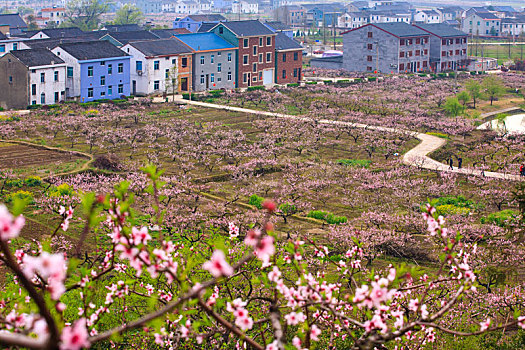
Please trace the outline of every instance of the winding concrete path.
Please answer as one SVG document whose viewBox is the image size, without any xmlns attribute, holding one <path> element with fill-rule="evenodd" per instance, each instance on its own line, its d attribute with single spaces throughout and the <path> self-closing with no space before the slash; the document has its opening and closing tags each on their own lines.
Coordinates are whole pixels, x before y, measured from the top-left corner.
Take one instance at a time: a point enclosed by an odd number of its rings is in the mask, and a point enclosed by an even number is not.
<svg viewBox="0 0 525 350">
<path fill-rule="evenodd" d="M 418 138 L 421 142 L 415 147 L 407 152 L 403 157 L 403 163 L 408 165 L 417 167 L 421 169 L 425 169 L 442 172 L 448 172 L 492 178 L 519 181 L 524 179 L 518 175 L 495 172 L 484 172 L 480 170 L 471 168 L 465 168 L 459 169 L 455 167 L 451 170 L 448 165 L 439 162 L 429 157 L 429 154 L 443 146 L 446 142 L 446 140 L 435 136 L 401 129 L 338 121 L 324 119 L 316 121 L 321 124 L 338 125 L 347 127 L 368 129 L 396 133 L 404 133 Z M 253 114 L 257 115 L 305 121 L 313 121 L 312 118 L 291 115 L 250 109 L 245 108 L 194 101 L 185 100 L 179 95 L 174 100 L 174 102 L 210 108 Z M 164 100 L 158 101 L 153 102 L 164 102 Z"/>
</svg>

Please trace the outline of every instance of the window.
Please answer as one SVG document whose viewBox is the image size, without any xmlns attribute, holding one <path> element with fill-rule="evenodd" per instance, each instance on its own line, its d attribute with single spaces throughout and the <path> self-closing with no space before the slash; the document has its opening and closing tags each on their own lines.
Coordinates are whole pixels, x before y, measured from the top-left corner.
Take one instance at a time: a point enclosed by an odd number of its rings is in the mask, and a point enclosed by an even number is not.
<svg viewBox="0 0 525 350">
<path fill-rule="evenodd" d="M 253 65 L 253 72 L 257 72 L 257 65 L 255 62 Z"/>
<path fill-rule="evenodd" d="M 263 63 L 264 62 L 263 59 L 263 55 L 261 52 L 259 55 L 259 63 Z"/>
<path fill-rule="evenodd" d="M 110 97 L 112 94 L 112 86 L 110 86 L 112 85 L 108 86 L 108 93 L 107 93 Z"/>
<path fill-rule="evenodd" d="M 57 103 L 59 102 L 59 92 L 54 92 L 54 102 Z"/>
<path fill-rule="evenodd" d="M 219 63 L 217 65 L 217 72 L 221 72 L 222 70 L 222 65 L 223 64 Z"/>
<path fill-rule="evenodd" d="M 243 73 L 243 82 L 246 83 L 247 81 L 247 73 Z"/>
<path fill-rule="evenodd" d="M 211 54 L 210 63 L 213 64 L 214 62 L 214 57 L 216 56 L 212 55 Z"/>
<path fill-rule="evenodd" d="M 420 56 L 420 50 L 416 50 L 415 52 L 415 56 Z"/>
<path fill-rule="evenodd" d="M 256 82 L 257 80 L 257 76 L 254 75 L 252 81 Z"/>
<path fill-rule="evenodd" d="M 183 57 L 181 60 L 181 66 L 182 68 L 186 68 L 188 64 L 188 60 L 187 57 Z M 172 62 L 173 64 L 176 62 Z"/>
<path fill-rule="evenodd" d="M 59 73 L 60 72 L 56 71 L 54 73 L 54 81 L 57 82 L 59 81 Z"/>
<path fill-rule="evenodd" d="M 5 44 L 1 44 L 3 45 L 0 45 L 0 52 L 2 52 L 2 53 L 6 51 Z"/>
<path fill-rule="evenodd" d="M 219 27 L 219 34 L 223 34 L 224 33 L 224 29 L 221 25 L 221 27 Z"/>
<path fill-rule="evenodd" d="M 88 92 L 87 97 L 89 98 L 93 98 L 94 96 L 94 92 L 93 88 L 88 88 Z"/>
<path fill-rule="evenodd" d="M 154 90 L 156 91 L 160 89 L 160 81 L 156 80 L 155 82 L 154 80 Z M 119 92 L 120 94 L 120 91 Z"/>
<path fill-rule="evenodd" d="M 227 60 L 229 62 L 233 61 L 232 60 L 232 54 L 230 53 L 228 53 Z"/>
<path fill-rule="evenodd" d="M 406 57 L 405 56 L 405 52 L 404 51 L 400 51 L 400 58 Z"/>
<path fill-rule="evenodd" d="M 13 51 L 16 51 L 18 48 L 18 43 L 13 43 Z"/>
<path fill-rule="evenodd" d="M 368 32 L 368 38 L 373 38 L 373 32 Z"/>
<path fill-rule="evenodd" d="M 286 70 L 283 70 L 282 73 L 282 78 L 285 79 L 286 77 Z"/>
<path fill-rule="evenodd" d="M 232 80 L 232 73 L 233 72 L 229 71 L 227 76 L 227 80 L 230 81 Z"/>
<path fill-rule="evenodd" d="M 244 39 L 243 42 L 243 47 L 246 48 L 247 48 L 249 44 L 248 43 L 248 39 Z"/>
<path fill-rule="evenodd" d="M 104 92 L 106 91 L 101 91 L 100 94 L 101 97 L 104 97 L 106 93 Z"/>
<path fill-rule="evenodd" d="M 272 39 L 271 37 L 267 37 L 266 40 L 266 46 L 271 46 L 272 44 Z"/>
<path fill-rule="evenodd" d="M 255 44 L 253 47 L 253 55 L 256 56 L 257 54 L 257 47 Z"/>
<path fill-rule="evenodd" d="M 271 53 L 266 53 L 266 61 L 267 63 L 271 62 Z"/>
<path fill-rule="evenodd" d="M 367 56 L 367 61 L 370 62 L 373 60 L 372 56 Z"/>
<path fill-rule="evenodd" d="M 422 39 L 418 38 L 416 40 L 416 45 L 417 45 L 421 44 L 421 40 Z"/>
<path fill-rule="evenodd" d="M 214 83 L 215 82 L 215 78 L 214 73 L 211 73 L 210 76 L 210 82 Z"/>
<path fill-rule="evenodd" d="M 423 67 L 426 68 L 427 66 L 427 61 L 423 61 Z"/>
<path fill-rule="evenodd" d="M 154 60 L 154 70 L 159 70 L 160 68 L 160 61 L 156 60 L 155 62 Z"/>
<path fill-rule="evenodd" d="M 119 84 L 118 87 L 118 94 L 123 94 L 124 92 L 123 88 L 123 84 Z"/>
<path fill-rule="evenodd" d="M 298 59 L 298 52 L 294 52 L 294 61 L 297 61 Z"/>
<path fill-rule="evenodd" d="M 106 81 L 105 76 L 101 76 L 100 79 L 100 84 L 101 86 L 105 86 Z"/>
<path fill-rule="evenodd" d="M 406 52 L 408 53 L 408 57 L 412 57 L 413 56 L 413 52 L 411 51 Z"/>
<path fill-rule="evenodd" d="M 9 83 L 13 83 L 13 77 L 11 76 L 9 76 Z"/>
<path fill-rule="evenodd" d="M 217 56 L 221 56 L 222 52 L 218 51 L 217 54 Z"/>
<path fill-rule="evenodd" d="M 41 104 L 45 104 L 45 93 L 41 93 L 41 97 L 40 102 Z"/>
<path fill-rule="evenodd" d="M 282 56 L 282 62 L 286 62 L 286 53 L 283 53 Z"/>
<path fill-rule="evenodd" d="M 205 60 L 204 56 L 200 56 L 200 64 L 203 65 L 205 64 Z"/>
<path fill-rule="evenodd" d="M 123 63 L 119 63 L 118 66 L 118 73 L 123 73 L 124 69 L 124 67 Z"/>
<path fill-rule="evenodd" d="M 293 73 L 293 77 L 297 77 L 298 75 L 298 69 L 296 68 L 294 68 Z"/>
<path fill-rule="evenodd" d="M 447 54 L 446 51 L 442 51 L 442 57 L 446 57 Z"/>
<path fill-rule="evenodd" d="M 423 55 L 428 55 L 428 49 L 424 49 L 423 51 Z"/>
<path fill-rule="evenodd" d="M 259 80 L 263 81 L 261 80 L 264 80 L 262 78 L 262 74 L 263 74 L 261 70 L 259 73 Z M 255 82 L 255 79 L 254 80 Z"/>
<path fill-rule="evenodd" d="M 175 63 L 176 65 L 176 59 L 174 59 L 176 58 L 172 59 L 171 63 L 174 65 Z"/>
<path fill-rule="evenodd" d="M 68 78 L 72 78 L 73 76 L 73 67 L 67 67 L 67 76 Z"/>
<path fill-rule="evenodd" d="M 142 71 L 142 61 L 136 61 L 136 71 Z"/>
<path fill-rule="evenodd" d="M 247 65 L 248 63 L 248 55 L 243 55 L 243 65 Z"/>
<path fill-rule="evenodd" d="M 205 83 L 205 79 L 204 75 L 201 75 L 200 78 L 200 83 L 203 84 Z"/>
<path fill-rule="evenodd" d="M 37 91 L 36 93 L 37 88 L 36 90 L 36 84 L 32 84 L 31 90 L 31 94 L 34 95 L 36 95 Z"/>
<path fill-rule="evenodd" d="M 372 71 L 372 67 L 368 66 L 367 69 L 367 71 Z"/>
<path fill-rule="evenodd" d="M 111 75 L 112 73 L 112 64 L 109 64 L 108 67 L 108 75 Z"/>
<path fill-rule="evenodd" d="M 259 40 L 259 46 L 262 47 L 263 45 L 263 37 L 260 37 Z"/>
<path fill-rule="evenodd" d="M 165 79 L 169 79 L 170 70 L 168 69 L 166 69 L 165 72 Z"/>
<path fill-rule="evenodd" d="M 105 66 L 105 61 L 101 61 L 100 65 L 103 66 Z"/>
<path fill-rule="evenodd" d="M 447 45 L 447 40 L 445 39 L 442 40 L 442 45 Z"/>
<path fill-rule="evenodd" d="M 87 73 L 88 77 L 93 77 L 93 66 L 88 66 L 88 68 Z"/>
</svg>

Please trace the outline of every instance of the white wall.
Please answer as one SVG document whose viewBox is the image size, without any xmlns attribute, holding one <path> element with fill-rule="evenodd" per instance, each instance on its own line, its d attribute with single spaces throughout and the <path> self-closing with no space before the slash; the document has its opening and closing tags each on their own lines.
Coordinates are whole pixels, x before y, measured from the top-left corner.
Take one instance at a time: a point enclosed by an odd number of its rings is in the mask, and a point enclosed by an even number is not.
<svg viewBox="0 0 525 350">
<path fill-rule="evenodd" d="M 67 97 L 76 97 L 80 96 L 80 65 L 76 59 L 64 50 L 59 47 L 57 47 L 50 51 L 65 61 L 66 67 L 73 67 L 73 78 L 66 78 L 66 89 L 68 89 Z M 66 69 L 66 75 L 67 73 L 67 68 Z"/>
<path fill-rule="evenodd" d="M 51 66 L 31 67 L 29 69 L 29 100 L 27 104 L 53 104 L 65 100 L 66 78 L 66 65 L 64 64 Z M 32 95 L 32 85 L 36 84 L 36 94 Z M 41 93 L 45 93 L 45 102 L 42 103 L 41 98 Z M 55 72 L 58 72 L 58 81 L 53 80 Z M 44 73 L 45 75 L 44 83 L 41 82 L 41 74 Z M 58 92 L 59 96 L 58 101 L 55 101 L 55 92 Z"/>
</svg>

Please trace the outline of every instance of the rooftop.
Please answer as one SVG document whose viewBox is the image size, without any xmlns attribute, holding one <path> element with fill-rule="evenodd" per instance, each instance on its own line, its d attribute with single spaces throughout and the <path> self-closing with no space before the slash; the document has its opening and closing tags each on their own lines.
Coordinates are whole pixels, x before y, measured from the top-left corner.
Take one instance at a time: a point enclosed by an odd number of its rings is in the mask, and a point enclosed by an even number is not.
<svg viewBox="0 0 525 350">
<path fill-rule="evenodd" d="M 218 50 L 223 49 L 234 49 L 235 47 L 214 33 L 195 33 L 191 34 L 176 35 L 176 37 L 194 50 L 197 51 Z"/>
<path fill-rule="evenodd" d="M 17 14 L 16 14 L 0 14 L 0 25 L 9 25 L 11 29 L 12 28 L 25 28 L 28 26 L 27 25 L 17 12 Z"/>
<path fill-rule="evenodd" d="M 171 29 L 154 29 L 150 31 L 159 38 L 164 39 L 170 38 L 176 35 L 183 34 L 190 34 L 191 32 L 185 28 L 175 28 Z"/>
<path fill-rule="evenodd" d="M 428 33 L 418 28 L 406 23 L 402 22 L 397 22 L 395 23 L 382 23 L 368 24 L 367 26 L 374 26 L 397 37 L 410 37 L 417 36 L 428 35 Z M 360 28 L 356 28 L 351 31 L 356 30 Z M 362 28 L 367 27 L 365 26 L 361 28 Z"/>
<path fill-rule="evenodd" d="M 107 41 L 88 41 L 90 42 L 85 42 L 63 43 L 57 46 L 59 47 L 74 57 L 79 60 L 88 60 L 109 58 L 118 57 L 124 57 L 128 56 L 126 53 Z"/>
<path fill-rule="evenodd" d="M 172 38 L 168 39 L 163 39 L 143 41 L 136 41 L 129 44 L 134 47 L 148 57 L 162 56 L 178 54 L 187 53 L 192 53 L 191 48 L 186 45 L 181 41 L 176 38 Z"/>
<path fill-rule="evenodd" d="M 243 21 L 235 21 L 223 22 L 222 24 L 230 30 L 239 37 L 247 36 L 266 35 L 271 35 L 275 33 L 272 31 L 258 20 L 245 20 Z"/>
<path fill-rule="evenodd" d="M 137 31 L 112 32 L 111 32 L 106 35 L 112 36 L 111 37 L 124 45 L 130 42 L 135 41 L 154 40 L 159 38 L 154 34 L 149 31 L 143 30 Z"/>
<path fill-rule="evenodd" d="M 290 26 L 279 21 L 268 21 L 264 23 L 264 24 L 268 26 L 272 29 L 276 31 L 284 31 L 293 29 Z"/>
<path fill-rule="evenodd" d="M 458 30 L 447 24 L 441 23 L 437 23 L 435 24 L 420 24 L 414 25 L 417 27 L 425 31 L 435 35 L 439 37 L 464 37 L 468 35 L 465 32 Z"/>
<path fill-rule="evenodd" d="M 280 32 L 276 34 L 275 44 L 276 50 L 284 50 L 299 49 L 303 49 L 303 48 L 300 43 L 293 39 L 292 39 L 285 34 L 281 32 Z"/>
<path fill-rule="evenodd" d="M 30 49 L 26 50 L 17 50 L 9 52 L 25 65 L 28 67 L 34 67 L 50 65 L 64 63 L 64 61 L 60 58 L 50 51 L 46 49 Z"/>
<path fill-rule="evenodd" d="M 209 32 L 212 28 L 216 26 L 217 23 L 205 22 L 203 22 L 197 31 L 198 33 Z"/>
<path fill-rule="evenodd" d="M 201 14 L 199 15 L 192 15 L 186 16 L 196 22 L 215 22 L 226 21 L 225 17 L 219 14 Z"/>
<path fill-rule="evenodd" d="M 489 20 L 499 20 L 501 19 L 494 14 L 490 12 L 476 12 L 475 14 L 482 18 L 482 19 Z"/>
<path fill-rule="evenodd" d="M 141 27 L 137 24 L 126 24 L 122 25 L 105 25 L 104 27 L 107 31 L 112 32 L 123 32 L 136 31 L 140 31 Z"/>
</svg>

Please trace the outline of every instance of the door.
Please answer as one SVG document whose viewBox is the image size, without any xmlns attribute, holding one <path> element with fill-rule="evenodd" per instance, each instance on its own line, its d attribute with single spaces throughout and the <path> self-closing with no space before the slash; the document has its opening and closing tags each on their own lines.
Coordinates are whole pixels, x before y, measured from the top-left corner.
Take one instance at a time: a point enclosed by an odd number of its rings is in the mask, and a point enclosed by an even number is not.
<svg viewBox="0 0 525 350">
<path fill-rule="evenodd" d="M 181 78 L 181 90 L 184 91 L 188 91 L 188 78 Z"/>
<path fill-rule="evenodd" d="M 209 74 L 206 74 L 206 90 L 210 89 L 209 88 Z"/>
<path fill-rule="evenodd" d="M 248 73 L 248 86 L 251 86 L 251 73 Z"/>
<path fill-rule="evenodd" d="M 136 82 L 134 79 L 132 82 L 132 95 L 136 95 Z"/>
<path fill-rule="evenodd" d="M 269 85 L 273 84 L 274 80 L 274 70 L 272 69 L 268 69 L 263 71 L 263 84 L 265 85 Z"/>
</svg>

